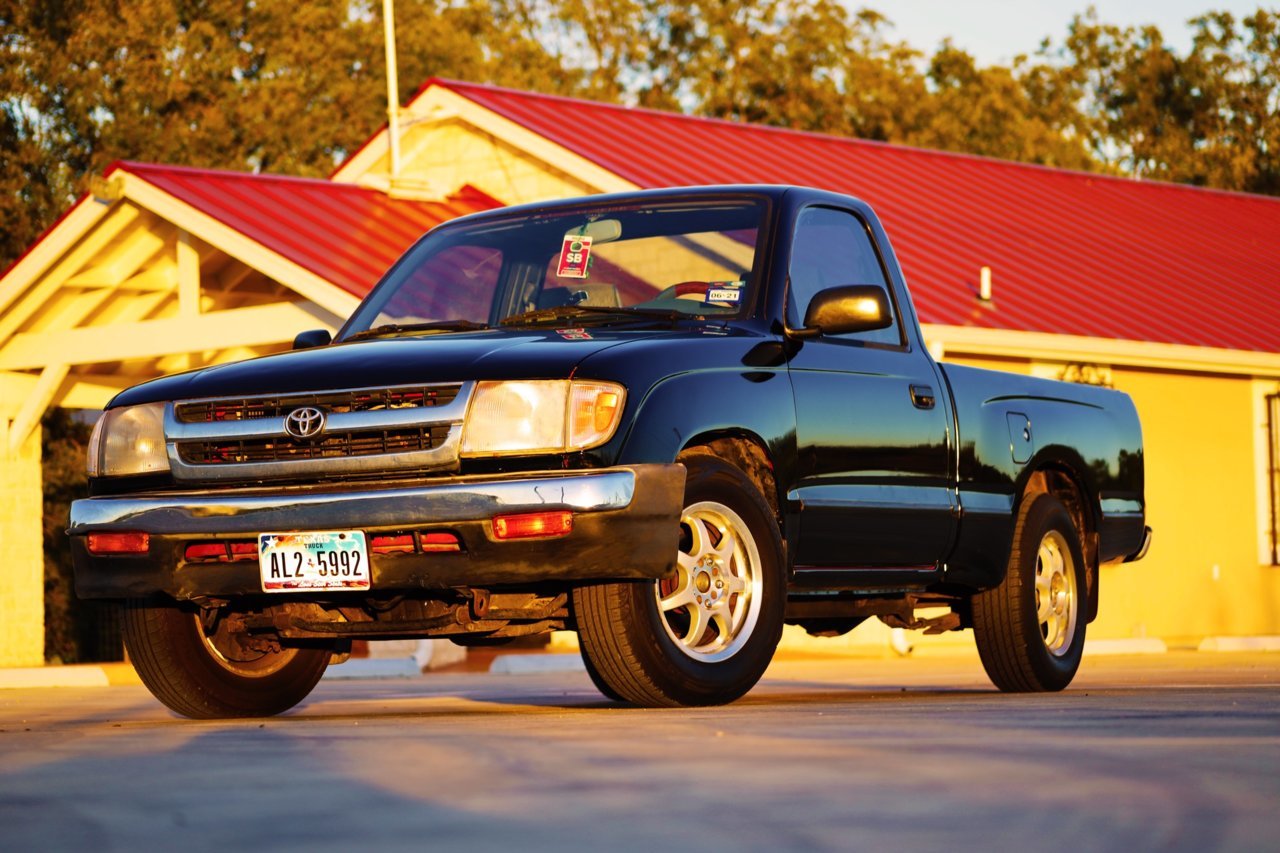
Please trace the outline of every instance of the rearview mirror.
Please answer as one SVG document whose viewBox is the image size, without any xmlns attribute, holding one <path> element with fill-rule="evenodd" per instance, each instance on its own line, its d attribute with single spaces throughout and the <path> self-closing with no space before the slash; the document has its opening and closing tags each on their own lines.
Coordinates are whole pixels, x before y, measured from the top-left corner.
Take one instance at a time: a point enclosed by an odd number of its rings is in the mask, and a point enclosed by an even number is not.
<svg viewBox="0 0 1280 853">
<path fill-rule="evenodd" d="M 576 237 L 583 236 L 591 238 L 592 244 L 599 244 L 620 239 L 622 232 L 621 220 L 616 219 L 600 219 L 586 223 L 583 227 L 571 229 L 566 233 L 565 237 Z"/>
<path fill-rule="evenodd" d="M 805 328 L 799 331 L 802 337 L 845 334 L 883 329 L 892 325 L 892 316 L 885 289 L 876 285 L 851 285 L 831 288 L 821 291 L 811 299 L 804 321 Z"/>
</svg>

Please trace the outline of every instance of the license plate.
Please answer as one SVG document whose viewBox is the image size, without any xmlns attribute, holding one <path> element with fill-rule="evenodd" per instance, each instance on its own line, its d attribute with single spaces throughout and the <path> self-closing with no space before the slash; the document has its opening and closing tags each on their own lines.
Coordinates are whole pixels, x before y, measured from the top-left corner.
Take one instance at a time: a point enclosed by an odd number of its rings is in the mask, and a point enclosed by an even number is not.
<svg viewBox="0 0 1280 853">
<path fill-rule="evenodd" d="M 369 590 L 371 577 L 364 531 L 324 531 L 292 533 L 267 533 L 259 535 L 259 557 L 262 588 L 266 592 L 321 591 L 328 590 Z"/>
</svg>

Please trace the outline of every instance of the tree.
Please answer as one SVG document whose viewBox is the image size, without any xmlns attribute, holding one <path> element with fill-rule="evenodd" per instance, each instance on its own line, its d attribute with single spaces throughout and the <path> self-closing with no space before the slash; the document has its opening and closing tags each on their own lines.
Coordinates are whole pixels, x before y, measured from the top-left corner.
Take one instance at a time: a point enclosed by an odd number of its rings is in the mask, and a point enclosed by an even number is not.
<svg viewBox="0 0 1280 853">
<path fill-rule="evenodd" d="M 118 158 L 322 177 L 385 121 L 385 73 L 380 3 L 375 0 L 319 0 L 301 5 L 274 0 L 10 0 L 0 3 L 0 209 L 6 227 L 0 249 L 0 270 L 25 249 L 83 190 L 89 180 Z M 403 98 L 430 75 L 442 75 L 531 87 L 539 80 L 557 79 L 556 65 L 496 0 L 403 0 L 397 4 Z"/>
<path fill-rule="evenodd" d="M 1154 27 L 1124 28 L 1101 23 L 1093 11 L 1074 19 L 1062 44 L 1046 43 L 1032 60 L 1020 57 L 1009 67 L 978 67 L 973 58 L 946 42 L 929 57 L 890 37 L 891 22 L 876 11 L 851 12 L 841 0 L 401 0 L 396 3 L 401 102 L 427 77 L 443 76 L 821 132 L 1240 190 L 1280 194 L 1280 15 L 1262 10 L 1241 20 L 1215 11 L 1193 20 L 1193 49 L 1181 57 Z M 317 0 L 305 4 L 255 0 L 0 0 L 0 269 L 19 254 L 114 159 L 127 159 L 323 176 L 386 120 L 381 11 L 379 0 Z"/>
<path fill-rule="evenodd" d="M 999 67 L 979 68 L 970 55 L 945 41 L 929 61 L 926 122 L 902 140 L 923 147 L 956 151 L 1051 166 L 1086 170 L 1095 167 L 1084 141 L 1073 133 L 1078 117 L 1072 105 L 1037 88 L 1047 70 L 1041 67 L 1028 67 L 1025 58 L 1019 57 L 1011 68 Z"/>
<path fill-rule="evenodd" d="M 1280 16 L 1260 9 L 1239 27 L 1230 13 L 1211 13 L 1191 21 L 1195 36 L 1188 56 L 1178 56 L 1155 27 L 1123 28 L 1100 23 L 1093 12 L 1075 18 L 1061 47 L 1046 45 L 1041 54 L 1059 68 L 1058 85 L 1078 97 L 1081 127 L 1095 160 L 1129 175 L 1262 193 L 1280 194 L 1280 117 Z"/>
</svg>

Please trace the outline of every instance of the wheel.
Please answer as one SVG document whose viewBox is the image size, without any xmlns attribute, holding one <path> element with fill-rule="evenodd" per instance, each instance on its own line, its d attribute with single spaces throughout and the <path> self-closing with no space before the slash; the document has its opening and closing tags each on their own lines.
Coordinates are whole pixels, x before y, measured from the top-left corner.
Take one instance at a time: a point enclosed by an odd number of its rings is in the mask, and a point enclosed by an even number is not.
<svg viewBox="0 0 1280 853">
<path fill-rule="evenodd" d="M 682 456 L 687 472 L 677 575 L 669 580 L 593 584 L 575 588 L 573 599 L 582 653 L 590 676 L 606 696 L 647 707 L 727 704 L 754 687 L 769 663 L 781 634 L 786 593 L 781 538 L 777 523 L 760 490 L 741 470 L 700 449 Z"/>
<path fill-rule="evenodd" d="M 324 673 L 333 650 L 326 648 L 286 648 L 279 651 L 262 651 L 243 647 L 221 618 L 212 633 L 205 631 L 198 613 L 173 605 L 133 601 L 126 603 L 123 620 L 123 635 L 126 649 L 143 683 L 162 703 L 179 714 L 196 719 L 271 716 L 290 709 L 308 695 Z"/>
<path fill-rule="evenodd" d="M 1040 494 L 1023 505 L 1018 517 L 1008 569 L 1003 583 L 974 597 L 972 604 L 975 639 L 984 668 L 995 685 L 1005 692 L 1039 692 L 1063 690 L 1072 680 L 1081 662 L 1086 630 L 1084 566 L 1079 534 L 1064 504 L 1050 494 Z"/>
</svg>

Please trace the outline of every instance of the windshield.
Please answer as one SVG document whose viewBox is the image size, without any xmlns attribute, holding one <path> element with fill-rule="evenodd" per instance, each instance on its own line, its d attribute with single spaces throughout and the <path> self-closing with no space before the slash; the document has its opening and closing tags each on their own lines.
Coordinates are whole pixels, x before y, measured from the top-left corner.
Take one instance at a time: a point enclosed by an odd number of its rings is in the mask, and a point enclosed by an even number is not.
<svg viewBox="0 0 1280 853">
<path fill-rule="evenodd" d="M 762 232 L 765 203 L 762 199 L 719 199 L 589 208 L 487 220 L 435 232 L 420 242 L 394 267 L 357 310 L 343 332 L 343 338 L 395 332 L 474 329 L 487 326 L 574 322 L 619 323 L 698 316 L 733 317 L 746 312 L 753 294 L 757 246 Z"/>
</svg>

